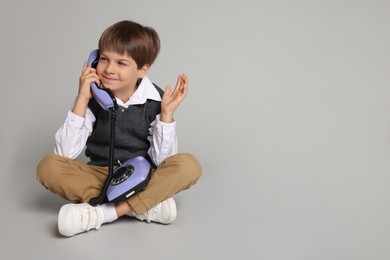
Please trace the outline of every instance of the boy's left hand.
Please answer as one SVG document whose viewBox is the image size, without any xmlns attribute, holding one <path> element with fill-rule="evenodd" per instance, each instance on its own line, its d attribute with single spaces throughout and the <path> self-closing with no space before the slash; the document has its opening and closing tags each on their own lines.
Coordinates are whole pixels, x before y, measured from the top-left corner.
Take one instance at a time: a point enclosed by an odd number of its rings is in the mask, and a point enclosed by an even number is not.
<svg viewBox="0 0 390 260">
<path fill-rule="evenodd" d="M 178 76 L 178 79 L 176 85 L 171 95 L 171 86 L 169 85 L 167 86 L 164 94 L 162 98 L 161 109 L 160 120 L 163 122 L 169 123 L 173 122 L 173 115 L 175 111 L 180 104 L 182 102 L 186 95 L 188 90 L 188 78 L 186 74 L 182 74 Z"/>
</svg>

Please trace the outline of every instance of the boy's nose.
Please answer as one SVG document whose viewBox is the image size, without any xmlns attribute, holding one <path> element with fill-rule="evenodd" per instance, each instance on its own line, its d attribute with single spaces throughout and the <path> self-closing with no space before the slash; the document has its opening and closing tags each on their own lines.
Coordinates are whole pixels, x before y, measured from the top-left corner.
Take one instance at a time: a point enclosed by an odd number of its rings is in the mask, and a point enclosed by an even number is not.
<svg viewBox="0 0 390 260">
<path fill-rule="evenodd" d="M 104 69 L 106 73 L 113 73 L 113 64 L 112 63 L 108 63 L 105 67 Z"/>
</svg>

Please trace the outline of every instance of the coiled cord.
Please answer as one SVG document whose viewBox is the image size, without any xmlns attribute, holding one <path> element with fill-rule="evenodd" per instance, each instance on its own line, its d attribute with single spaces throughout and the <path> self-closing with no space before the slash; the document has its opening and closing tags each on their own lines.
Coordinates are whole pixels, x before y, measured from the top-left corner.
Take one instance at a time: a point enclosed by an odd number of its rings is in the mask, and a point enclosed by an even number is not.
<svg viewBox="0 0 390 260">
<path fill-rule="evenodd" d="M 114 150 L 115 132 L 116 116 L 116 112 L 115 108 L 110 108 L 111 120 L 110 132 L 109 147 L 109 158 L 108 167 L 109 173 L 106 179 L 101 192 L 99 196 L 97 197 L 92 198 L 88 203 L 92 206 L 96 206 L 101 204 L 105 201 L 106 197 L 106 194 L 113 176 L 113 172 Z"/>
</svg>

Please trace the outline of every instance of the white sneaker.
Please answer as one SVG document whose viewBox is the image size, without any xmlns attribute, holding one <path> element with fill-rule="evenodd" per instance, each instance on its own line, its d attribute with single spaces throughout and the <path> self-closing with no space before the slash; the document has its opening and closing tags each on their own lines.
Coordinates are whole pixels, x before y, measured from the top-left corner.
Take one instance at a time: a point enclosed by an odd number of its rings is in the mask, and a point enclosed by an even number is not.
<svg viewBox="0 0 390 260">
<path fill-rule="evenodd" d="M 79 233 L 87 231 L 91 229 L 99 229 L 102 224 L 103 220 L 103 210 L 99 207 L 94 207 L 85 202 L 80 204 L 67 204 L 61 207 L 58 218 L 58 227 L 59 231 L 62 235 L 70 237 Z"/>
<path fill-rule="evenodd" d="M 160 223 L 164 224 L 168 224 L 172 222 L 176 219 L 177 212 L 176 208 L 176 204 L 173 198 L 170 198 L 158 204 L 154 207 L 142 214 L 138 215 L 134 213 L 133 216 L 142 221 L 145 220 L 148 222 L 152 222 L 151 221 Z"/>
</svg>

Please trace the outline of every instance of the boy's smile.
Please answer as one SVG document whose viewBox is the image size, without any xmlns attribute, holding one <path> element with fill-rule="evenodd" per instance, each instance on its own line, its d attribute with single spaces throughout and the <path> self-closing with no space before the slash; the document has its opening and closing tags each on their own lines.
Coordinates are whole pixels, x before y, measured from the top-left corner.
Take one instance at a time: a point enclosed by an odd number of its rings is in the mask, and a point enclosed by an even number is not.
<svg viewBox="0 0 390 260">
<path fill-rule="evenodd" d="M 96 70 L 101 82 L 103 86 L 110 89 L 116 97 L 120 98 L 123 102 L 127 102 L 132 94 L 135 92 L 137 80 L 145 76 L 148 69 L 148 65 L 145 65 L 140 69 L 137 68 L 137 64 L 132 58 L 132 57 L 126 54 L 122 55 L 116 52 L 112 51 L 101 51 L 98 64 Z"/>
<path fill-rule="evenodd" d="M 107 75 L 102 74 L 100 78 L 103 83 L 104 86 L 112 85 L 115 81 L 119 81 L 115 78 Z"/>
</svg>

